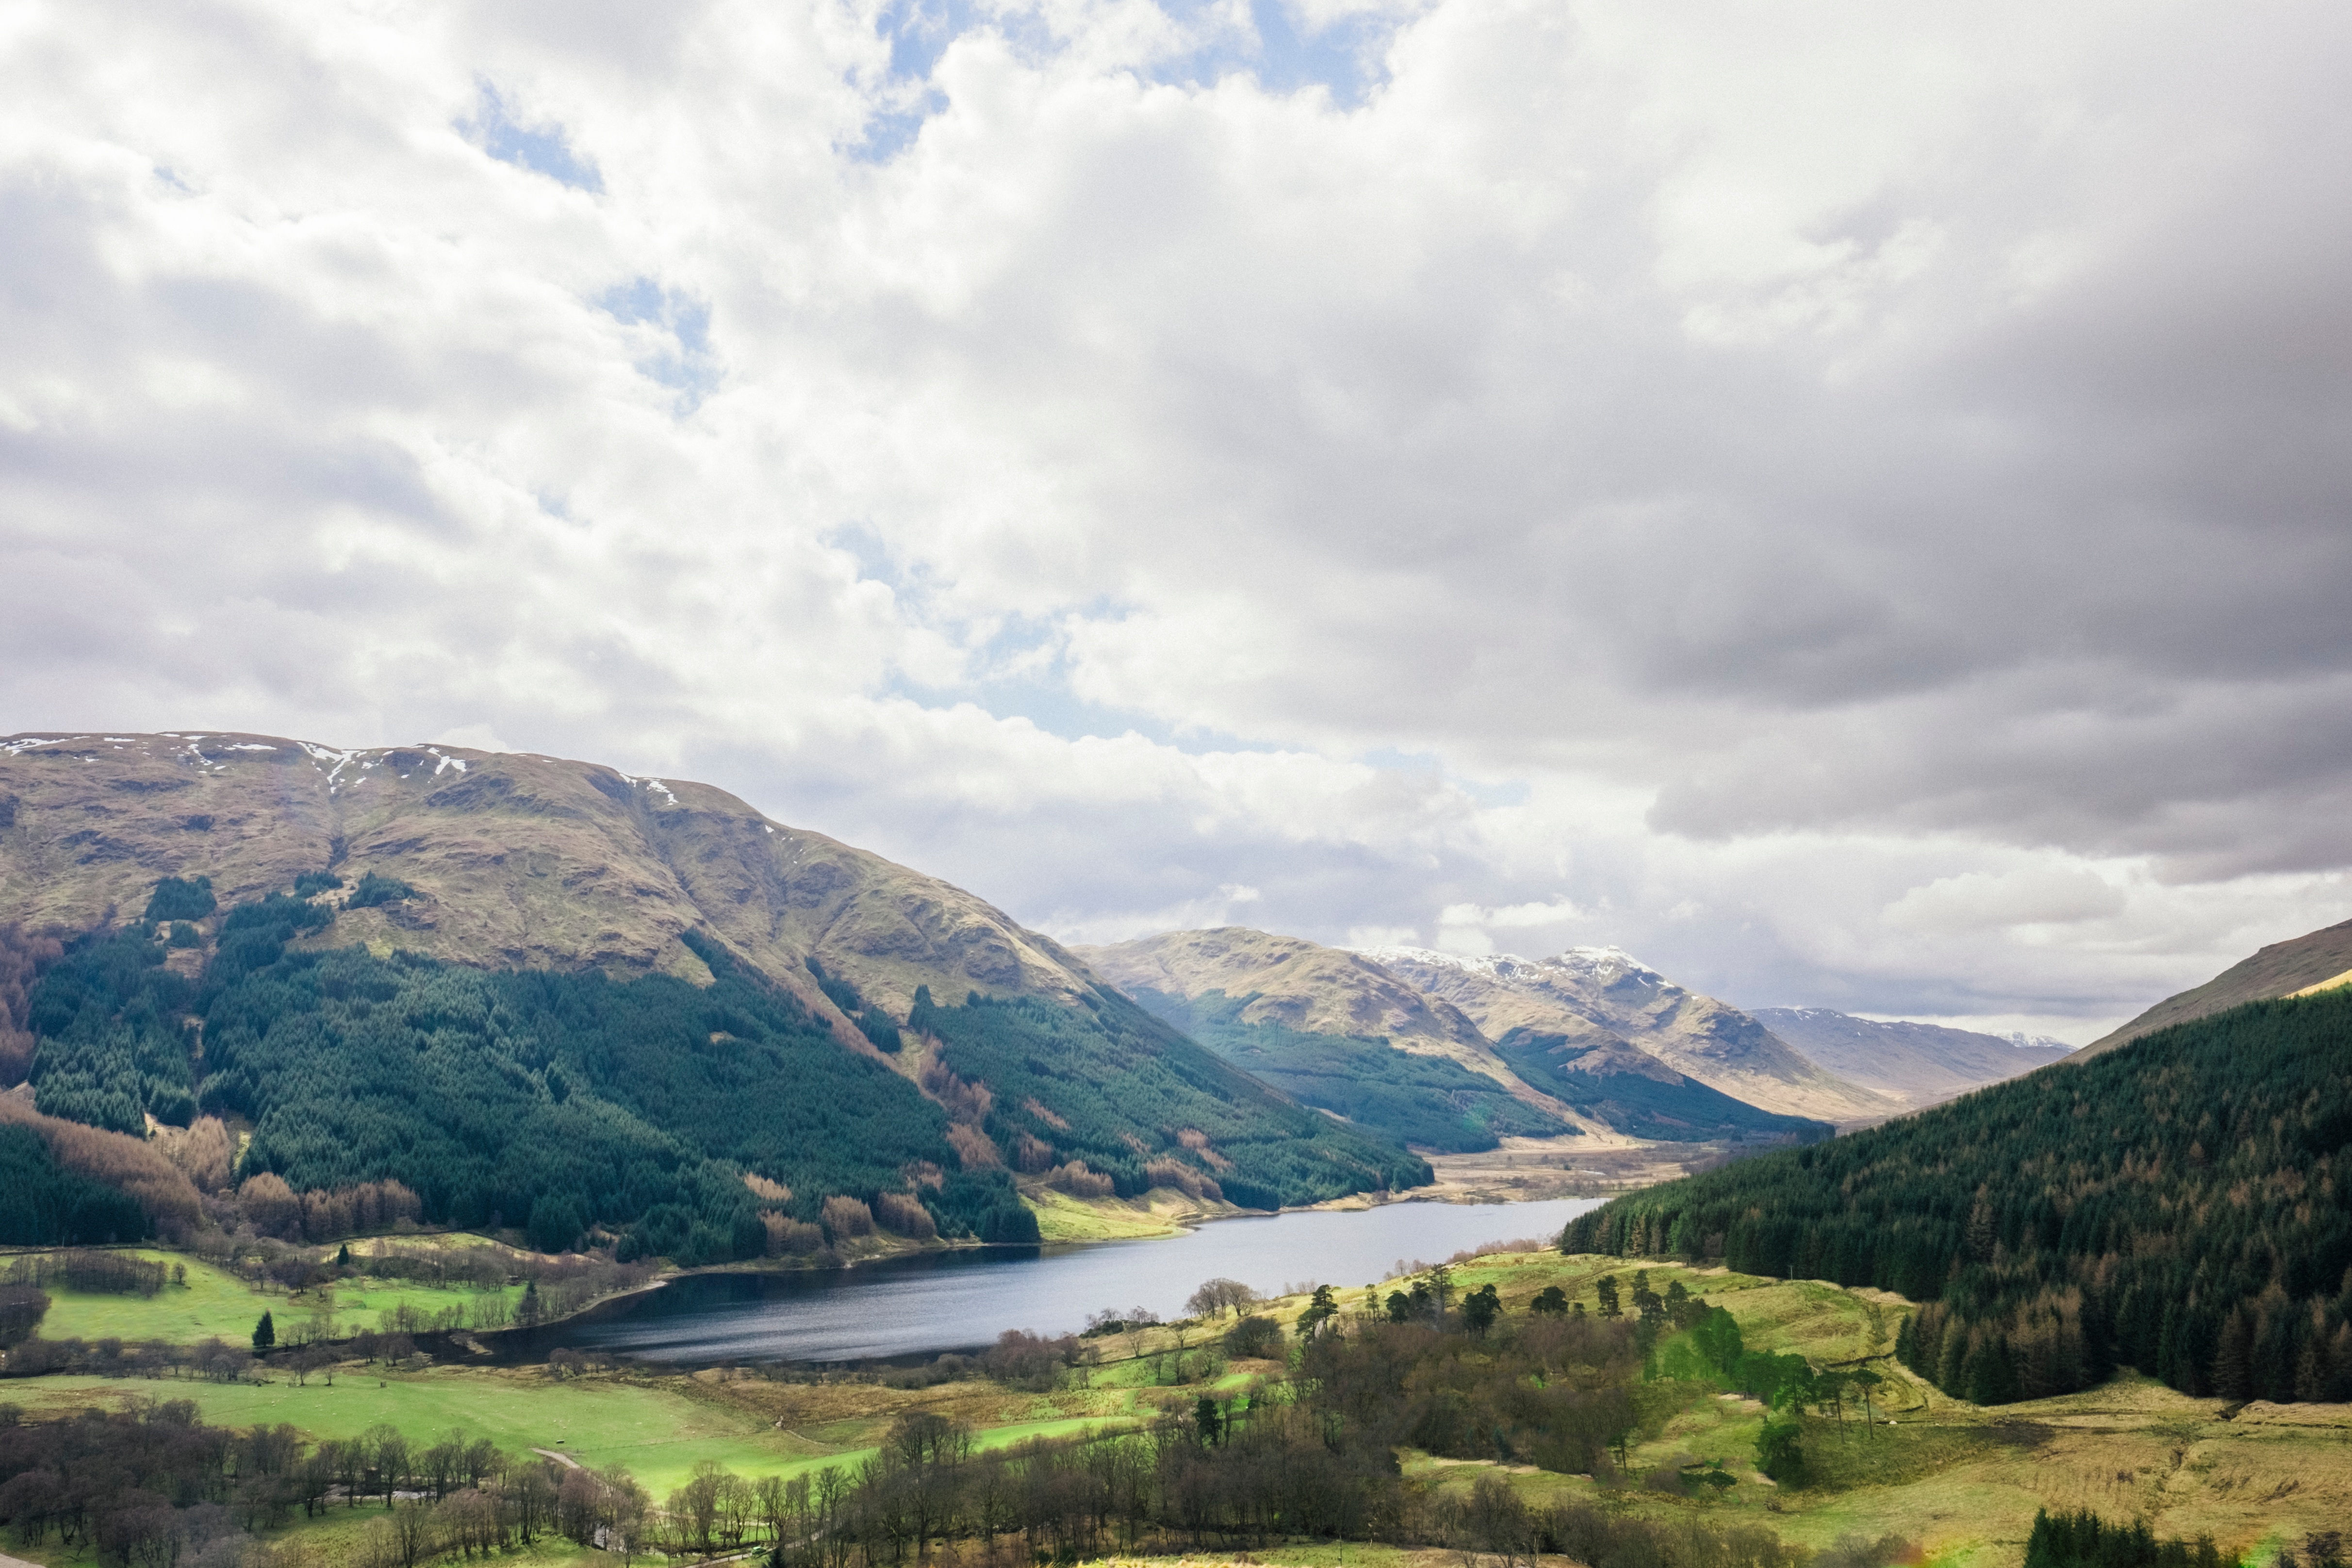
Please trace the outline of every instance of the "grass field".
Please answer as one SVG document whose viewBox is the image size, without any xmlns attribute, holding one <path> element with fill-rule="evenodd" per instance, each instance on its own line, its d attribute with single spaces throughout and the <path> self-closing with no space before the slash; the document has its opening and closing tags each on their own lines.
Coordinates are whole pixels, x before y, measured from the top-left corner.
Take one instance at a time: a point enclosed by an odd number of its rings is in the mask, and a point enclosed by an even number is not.
<svg viewBox="0 0 2352 1568">
<path fill-rule="evenodd" d="M 1954 1401 L 1896 1366 L 1885 1351 L 1909 1306 L 1880 1294 L 1658 1263 L 1646 1268 L 1654 1289 L 1675 1281 L 1732 1311 L 1750 1349 L 1801 1352 L 1818 1364 L 1868 1364 L 1884 1375 L 1879 1426 L 1808 1416 L 1804 1442 L 1811 1474 L 1806 1484 L 1777 1487 L 1754 1470 L 1754 1445 L 1766 1414 L 1752 1401 L 1697 1384 L 1646 1384 L 1639 1394 L 1649 1415 L 1616 1481 L 1404 1454 L 1410 1475 L 1449 1488 L 1501 1472 L 1534 1503 L 1582 1498 L 1640 1515 L 1764 1524 L 1793 1542 L 1820 1548 L 1848 1533 L 1899 1533 L 1922 1544 L 1936 1568 L 2013 1568 L 2036 1508 L 2092 1509 L 2113 1520 L 2146 1519 L 2162 1534 L 2212 1534 L 2223 1550 L 2267 1562 L 2280 1545 L 2352 1521 L 2352 1406 L 2252 1405 L 2231 1414 L 2127 1373 L 2090 1393 L 1990 1410 Z M 750 1477 L 858 1464 L 906 1410 L 936 1409 L 970 1424 L 985 1447 L 1148 1421 L 1166 1405 L 1188 1405 L 1200 1388 L 1157 1387 L 1144 1356 L 1212 1342 L 1223 1324 L 1151 1328 L 1087 1342 L 1100 1361 L 1070 1386 L 1042 1394 L 973 1381 L 908 1391 L 860 1383 L 795 1384 L 708 1371 L 690 1377 L 601 1376 L 560 1383 L 539 1371 L 440 1368 L 412 1374 L 341 1372 L 334 1384 L 142 1383 L 58 1376 L 0 1384 L 0 1397 L 48 1410 L 142 1397 L 193 1398 L 217 1423 L 289 1422 L 314 1438 L 350 1436 L 383 1421 L 420 1437 L 459 1426 L 512 1448 L 555 1448 L 593 1465 L 625 1464 L 659 1498 L 708 1458 Z M 188 1287 L 156 1298 L 68 1298 L 84 1332 L 142 1332 L 95 1314 L 176 1310 L 194 1332 L 247 1333 L 260 1298 L 238 1282 L 191 1262 Z M 1454 1267 L 1457 1289 L 1492 1283 L 1513 1316 L 1548 1284 L 1592 1307 L 1598 1276 L 1615 1273 L 1629 1294 L 1634 1268 L 1622 1260 L 1511 1252 Z M 1287 1568 L 1438 1568 L 1436 1553 L 1359 1544 L 1271 1548 L 1252 1556 Z M 1718 1459 L 1738 1482 L 1726 1496 L 1689 1498 L 1651 1485 L 1698 1459 Z M 373 1313 L 405 1295 L 426 1304 L 463 1293 L 344 1291 L 341 1310 Z M 1276 1368 L 1241 1362 L 1209 1386 L 1232 1394 Z M 1296 1295 L 1255 1309 L 1287 1323 L 1307 1304 Z M 1347 1312 L 1362 1309 L 1362 1289 L 1339 1290 Z M 283 1331 L 286 1299 L 271 1298 Z"/>
<path fill-rule="evenodd" d="M 1042 1240 L 1052 1242 L 1086 1241 L 1164 1237 L 1181 1234 L 1180 1215 L 1200 1218 L 1198 1204 L 1156 1189 L 1135 1200 L 1105 1199 L 1090 1203 L 1046 1187 L 1023 1193 L 1024 1201 L 1038 1220 Z"/>
<path fill-rule="evenodd" d="M 311 1321 L 334 1338 L 380 1327 L 381 1317 L 404 1303 L 429 1315 L 455 1305 L 471 1306 L 501 1292 L 511 1309 L 521 1294 L 517 1286 L 499 1292 L 436 1289 L 404 1281 L 355 1279 L 291 1296 L 280 1289 L 258 1290 L 233 1275 L 194 1258 L 143 1252 L 143 1256 L 186 1267 L 185 1285 L 167 1285 L 153 1297 L 79 1292 L 51 1286 L 52 1304 L 40 1327 L 44 1337 L 192 1342 L 215 1336 L 238 1345 L 247 1342 L 263 1310 L 271 1311 L 278 1342 L 291 1343 L 297 1325 Z"/>
</svg>

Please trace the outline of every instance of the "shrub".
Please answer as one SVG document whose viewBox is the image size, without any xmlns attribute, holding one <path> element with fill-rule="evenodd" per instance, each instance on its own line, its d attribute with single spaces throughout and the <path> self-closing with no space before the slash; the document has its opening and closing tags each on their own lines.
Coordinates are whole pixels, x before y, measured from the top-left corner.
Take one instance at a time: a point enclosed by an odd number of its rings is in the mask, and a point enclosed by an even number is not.
<svg viewBox="0 0 2352 1568">
<path fill-rule="evenodd" d="M 411 900 L 417 896 L 415 889 L 404 881 L 370 871 L 362 875 L 346 904 L 347 908 L 357 910 Z"/>
<path fill-rule="evenodd" d="M 1083 1161 L 1074 1160 L 1047 1173 L 1045 1179 L 1048 1185 L 1079 1198 L 1106 1198 L 1114 1195 L 1115 1181 L 1109 1174 L 1091 1172 Z"/>
<path fill-rule="evenodd" d="M 766 1255 L 771 1257 L 803 1255 L 815 1252 L 824 1245 L 824 1231 L 819 1225 L 793 1219 L 777 1210 L 761 1211 L 761 1216 L 766 1234 Z"/>
<path fill-rule="evenodd" d="M 215 912 L 217 907 L 209 877 L 201 875 L 192 879 L 164 878 L 156 883 L 142 917 L 145 921 L 190 921 L 206 918 Z"/>
<path fill-rule="evenodd" d="M 1279 1359 L 1282 1352 L 1283 1335 L 1279 1325 L 1270 1318 L 1254 1314 L 1244 1318 L 1223 1336 L 1223 1344 L 1228 1354 L 1239 1358 Z"/>
<path fill-rule="evenodd" d="M 300 1239 L 302 1229 L 302 1204 L 283 1178 L 273 1173 L 264 1172 L 247 1179 L 237 1190 L 237 1200 L 246 1218 L 257 1234 L 289 1240 Z"/>
</svg>

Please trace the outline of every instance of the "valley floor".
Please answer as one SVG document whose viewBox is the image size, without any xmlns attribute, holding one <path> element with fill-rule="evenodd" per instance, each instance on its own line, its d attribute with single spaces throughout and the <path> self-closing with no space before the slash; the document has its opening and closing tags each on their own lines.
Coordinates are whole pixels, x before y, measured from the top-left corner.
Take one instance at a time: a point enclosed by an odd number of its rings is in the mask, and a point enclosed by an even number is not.
<svg viewBox="0 0 2352 1568">
<path fill-rule="evenodd" d="M 1750 1349 L 1801 1353 L 1817 1365 L 1870 1365 L 1886 1379 L 1876 1420 L 1806 1418 L 1807 1485 L 1780 1488 L 1757 1472 L 1753 1455 L 1765 1412 L 1754 1401 L 1693 1383 L 1641 1384 L 1644 1421 L 1616 1485 L 1518 1467 L 1402 1453 L 1408 1477 L 1427 1487 L 1466 1489 L 1478 1477 L 1500 1474 L 1532 1504 L 1579 1499 L 1629 1515 L 1765 1525 L 1790 1542 L 1820 1549 L 1848 1534 L 1905 1536 L 1941 1568 L 2014 1568 L 2036 1509 L 2090 1509 L 2111 1520 L 2146 1519 L 2162 1535 L 2211 1534 L 2224 1551 L 2267 1560 L 2278 1548 L 2352 1521 L 2352 1406 L 2243 1406 L 2187 1398 L 2129 1373 L 2090 1393 L 1988 1410 L 1950 1399 L 1912 1377 L 1887 1354 L 1907 1305 L 1878 1293 L 1652 1264 L 1653 1289 L 1675 1281 L 1732 1312 Z M 546 1368 L 426 1367 L 406 1371 L 354 1363 L 301 1383 L 275 1371 L 237 1383 L 61 1375 L 0 1380 L 0 1397 L 36 1419 L 145 1399 L 190 1399 L 215 1424 L 289 1423 L 311 1439 L 347 1437 L 387 1422 L 421 1439 L 459 1427 L 512 1451 L 543 1449 L 593 1467 L 626 1466 L 658 1499 L 708 1460 L 748 1477 L 856 1467 L 907 1411 L 931 1410 L 969 1424 L 989 1447 L 1035 1436 L 1138 1426 L 1212 1390 L 1225 1395 L 1280 1373 L 1273 1362 L 1222 1362 L 1206 1383 L 1179 1352 L 1214 1341 L 1216 1325 L 1163 1326 L 1086 1342 L 1087 1360 L 1043 1393 L 973 1379 L 914 1389 L 869 1380 L 796 1381 L 734 1368 L 666 1375 L 626 1367 L 561 1378 Z M 126 1338 L 247 1332 L 262 1298 L 190 1260 L 191 1286 L 175 1300 L 60 1297 L 52 1334 L 105 1331 Z M 1509 1316 L 1549 1284 L 1588 1300 L 1601 1274 L 1632 1275 L 1625 1260 L 1515 1251 L 1463 1261 L 1453 1271 L 1460 1290 L 1493 1283 Z M 1459 1568 L 1460 1554 L 1328 1542 L 1270 1546 L 1249 1558 L 1291 1568 Z M 287 1527 L 328 1568 L 348 1563 L 372 1503 Z M 1677 1472 L 1712 1458 L 1735 1480 L 1721 1497 L 1685 1497 Z M 601 1556 L 545 1539 L 525 1556 L 534 1564 Z M 14 1550 L 51 1568 L 95 1561 L 50 1544 Z M 1307 1304 L 1296 1296 L 1260 1310 L 1286 1322 Z M 1340 1292 L 1345 1310 L 1360 1310 L 1360 1288 Z"/>
</svg>

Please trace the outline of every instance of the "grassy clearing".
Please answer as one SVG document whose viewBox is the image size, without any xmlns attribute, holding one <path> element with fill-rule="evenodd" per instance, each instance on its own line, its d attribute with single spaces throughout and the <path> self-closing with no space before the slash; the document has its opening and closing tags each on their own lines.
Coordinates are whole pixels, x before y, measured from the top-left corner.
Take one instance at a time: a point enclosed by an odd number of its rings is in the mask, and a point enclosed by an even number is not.
<svg viewBox="0 0 2352 1568">
<path fill-rule="evenodd" d="M 592 1465 L 625 1464 L 656 1491 L 683 1483 L 697 1460 L 709 1458 L 748 1475 L 778 1471 L 802 1457 L 751 1413 L 725 1402 L 694 1397 L 695 1385 L 686 1379 L 651 1385 L 603 1378 L 558 1383 L 539 1374 L 471 1369 L 436 1369 L 416 1374 L 339 1373 L 331 1388 L 314 1376 L 306 1387 L 291 1384 L 131 1383 L 67 1374 L 10 1384 L 10 1395 L 38 1410 L 91 1404 L 118 1404 L 138 1397 L 193 1399 L 209 1422 L 234 1426 L 288 1422 L 313 1439 L 351 1437 L 379 1423 L 389 1423 L 415 1437 L 461 1427 L 486 1436 L 509 1451 L 542 1447 L 567 1452 Z"/>
<path fill-rule="evenodd" d="M 1176 1222 L 1179 1214 L 1199 1217 L 1199 1205 L 1157 1188 L 1134 1201 L 1108 1199 L 1087 1202 L 1047 1187 L 1023 1192 L 1023 1200 L 1037 1218 L 1043 1241 L 1062 1242 L 1164 1237 L 1181 1234 L 1182 1226 Z M 1175 1198 L 1181 1206 L 1172 1208 L 1155 1200 Z"/>
<path fill-rule="evenodd" d="M 246 1343 L 264 1310 L 271 1312 L 279 1342 L 292 1342 L 298 1326 L 310 1321 L 324 1337 L 345 1337 L 353 1332 L 381 1328 L 383 1315 L 404 1304 L 428 1316 L 456 1305 L 469 1307 L 503 1293 L 510 1311 L 521 1294 L 518 1286 L 498 1292 L 435 1288 L 408 1281 L 356 1279 L 292 1296 L 278 1289 L 257 1289 L 237 1277 L 193 1257 L 144 1251 L 137 1256 L 185 1268 L 185 1284 L 167 1284 L 154 1296 L 79 1292 L 55 1286 L 39 1332 L 49 1339 L 151 1341 L 191 1343 L 215 1336 L 236 1344 Z"/>
</svg>

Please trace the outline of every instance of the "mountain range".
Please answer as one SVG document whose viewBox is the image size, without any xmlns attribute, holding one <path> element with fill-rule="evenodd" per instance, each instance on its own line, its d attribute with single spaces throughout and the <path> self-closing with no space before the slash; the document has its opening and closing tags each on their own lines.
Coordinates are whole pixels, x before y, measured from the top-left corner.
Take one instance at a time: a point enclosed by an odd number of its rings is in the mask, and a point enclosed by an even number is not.
<svg viewBox="0 0 2352 1568">
<path fill-rule="evenodd" d="M 1410 1189 L 1431 1180 L 1430 1155 L 1549 1138 L 1601 1143 L 1811 1142 L 2020 1075 L 2064 1053 L 1928 1025 L 1876 1023 L 1813 1008 L 1744 1011 L 1682 986 L 1613 947 L 1529 958 L 1390 947 L 1356 952 L 1242 928 L 1172 932 L 1100 948 L 1066 948 L 963 889 L 763 814 L 714 787 L 548 757 L 432 745 L 351 750 L 258 734 L 16 735 L 0 742 L 0 1088 L 25 1079 L 15 1119 L 82 1125 L 131 1136 L 219 1116 L 243 1139 L 235 1179 L 276 1174 L 299 1191 L 404 1182 L 436 1221 L 520 1226 L 550 1247 L 599 1235 L 634 1250 L 710 1261 L 888 1214 L 905 1236 L 1034 1237 L 1030 1198 L 1049 1185 L 1085 1201 L 1160 1194 L 1199 1209 L 1266 1208 Z M 2352 964 L 2352 924 L 2275 947 L 2127 1027 L 2341 976 Z"/>
<path fill-rule="evenodd" d="M 1754 1010 L 1754 1018 L 1815 1064 L 1858 1085 L 1915 1109 L 1938 1102 L 2065 1058 L 2073 1049 L 2054 1040 L 2028 1041 L 1922 1023 L 1864 1019 L 1825 1009 L 1766 1008 Z"/>
<path fill-rule="evenodd" d="M 908 1227 L 1010 1239 L 1037 1233 L 1015 1196 L 1016 1178 L 1052 1179 L 1092 1195 L 1179 1190 L 1200 1202 L 1270 1208 L 1425 1183 L 1429 1166 L 1395 1142 L 1305 1110 L 1144 1012 L 1058 945 L 969 893 L 829 838 L 773 822 L 721 790 L 557 759 L 433 746 L 349 751 L 261 734 L 16 736 L 0 742 L 0 927 L 65 937 L 5 1026 L 37 1041 L 28 1069 L 39 1110 L 126 1131 L 213 1111 L 252 1128 L 238 1174 L 278 1173 L 299 1189 L 397 1178 L 423 1194 L 430 1219 L 530 1225 L 536 1238 L 564 1245 L 598 1227 L 646 1249 L 703 1260 L 756 1251 L 780 1224 L 824 1225 L 829 1197 L 904 1215 Z"/>
</svg>

